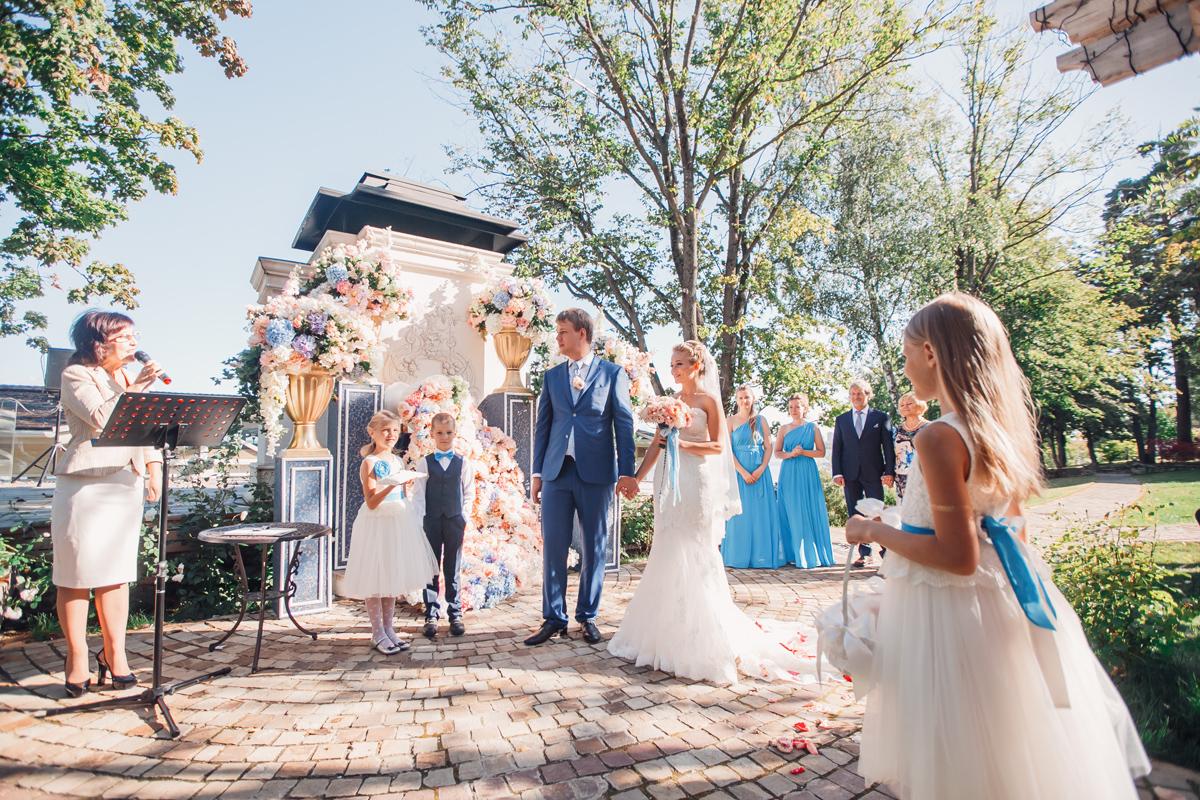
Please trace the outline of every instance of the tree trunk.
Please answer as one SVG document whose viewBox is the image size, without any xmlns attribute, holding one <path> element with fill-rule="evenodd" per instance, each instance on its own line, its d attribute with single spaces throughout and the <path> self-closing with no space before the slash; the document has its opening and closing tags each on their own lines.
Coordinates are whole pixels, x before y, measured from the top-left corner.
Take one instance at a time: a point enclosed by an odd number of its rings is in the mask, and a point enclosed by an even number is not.
<svg viewBox="0 0 1200 800">
<path fill-rule="evenodd" d="M 1085 429 L 1084 433 L 1090 462 L 1093 467 L 1098 467 L 1099 463 L 1095 448 L 1095 437 L 1091 430 Z"/>
<path fill-rule="evenodd" d="M 1188 343 L 1184 337 L 1177 335 L 1172 339 L 1172 348 L 1175 378 L 1176 398 L 1176 418 L 1177 440 L 1182 443 L 1189 443 L 1193 442 L 1190 379 L 1190 359 L 1188 351 Z"/>
<path fill-rule="evenodd" d="M 1066 435 L 1065 427 L 1057 417 L 1055 423 L 1056 462 L 1059 468 L 1065 468 L 1067 464 Z"/>
<path fill-rule="evenodd" d="M 1146 442 L 1142 422 L 1142 412 L 1140 407 L 1135 400 L 1131 399 L 1130 406 L 1132 408 L 1131 415 L 1131 429 L 1136 445 L 1138 461 L 1142 463 L 1151 463 L 1148 459 Z"/>
<path fill-rule="evenodd" d="M 1151 464 L 1156 463 L 1156 457 L 1158 446 L 1157 404 L 1152 394 L 1148 404 L 1147 436 L 1145 456 L 1142 463 Z"/>
</svg>

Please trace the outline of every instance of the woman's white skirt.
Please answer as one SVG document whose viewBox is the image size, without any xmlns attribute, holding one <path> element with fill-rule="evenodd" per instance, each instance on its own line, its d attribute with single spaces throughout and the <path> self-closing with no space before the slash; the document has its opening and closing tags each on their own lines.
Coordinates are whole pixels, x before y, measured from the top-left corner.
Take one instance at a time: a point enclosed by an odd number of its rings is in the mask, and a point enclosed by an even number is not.
<svg viewBox="0 0 1200 800">
<path fill-rule="evenodd" d="M 51 533 L 53 549 L 52 583 L 63 588 L 96 588 L 137 581 L 137 557 L 144 510 L 144 478 L 128 467 L 115 473 L 102 476 L 59 475 L 56 479 L 51 515 Z"/>
<path fill-rule="evenodd" d="M 1032 645 L 1031 629 L 989 545 L 984 545 L 980 570 L 965 578 L 923 568 L 891 552 L 885 561 L 886 587 L 879 614 L 872 688 L 867 700 L 858 772 L 868 781 L 886 784 L 900 797 L 924 800 L 1072 800 L 1138 797 L 1131 776 L 1148 773 L 1149 763 L 1124 703 L 1092 652 L 1073 609 L 1051 581 L 1047 566 L 1029 550 L 1030 559 L 1043 578 L 1057 616 L 1055 636 L 1069 695 L 1070 708 L 1056 708 Z"/>
<path fill-rule="evenodd" d="M 350 552 L 342 586 L 343 595 L 351 598 L 398 597 L 422 591 L 438 571 L 438 562 L 425 534 L 420 514 L 406 501 L 384 501 L 373 511 L 363 504 L 353 523 Z"/>
</svg>

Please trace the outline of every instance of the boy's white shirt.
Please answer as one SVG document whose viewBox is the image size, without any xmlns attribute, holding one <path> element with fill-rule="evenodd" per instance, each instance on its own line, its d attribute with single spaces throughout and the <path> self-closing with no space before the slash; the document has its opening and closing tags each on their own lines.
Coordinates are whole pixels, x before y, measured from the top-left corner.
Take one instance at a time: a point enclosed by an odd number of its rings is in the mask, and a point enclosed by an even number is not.
<svg viewBox="0 0 1200 800">
<path fill-rule="evenodd" d="M 470 460 L 464 456 L 459 457 L 463 460 L 460 481 L 463 503 L 463 514 L 469 523 L 474 500 L 474 471 Z M 428 484 L 427 479 L 423 485 L 418 484 L 411 500 L 423 518 L 425 511 L 425 488 Z M 429 474 L 427 458 L 423 457 L 414 465 L 414 470 L 427 475 Z M 439 463 L 438 468 L 443 469 Z"/>
</svg>

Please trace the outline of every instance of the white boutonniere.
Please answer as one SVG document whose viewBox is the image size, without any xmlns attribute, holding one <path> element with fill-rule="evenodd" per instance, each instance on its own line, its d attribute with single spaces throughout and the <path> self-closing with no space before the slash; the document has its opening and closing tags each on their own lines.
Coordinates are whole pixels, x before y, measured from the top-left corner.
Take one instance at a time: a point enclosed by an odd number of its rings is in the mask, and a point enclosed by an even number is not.
<svg viewBox="0 0 1200 800">
<path fill-rule="evenodd" d="M 572 381 L 572 386 L 575 390 L 580 391 L 584 388 L 585 382 L 582 376 L 576 375 Z"/>
</svg>

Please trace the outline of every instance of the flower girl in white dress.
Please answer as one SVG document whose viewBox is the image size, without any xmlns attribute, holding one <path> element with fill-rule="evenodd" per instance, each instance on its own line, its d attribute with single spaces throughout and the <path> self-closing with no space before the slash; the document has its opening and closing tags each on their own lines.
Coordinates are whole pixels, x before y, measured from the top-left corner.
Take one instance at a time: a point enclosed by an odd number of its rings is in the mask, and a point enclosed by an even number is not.
<svg viewBox="0 0 1200 800">
<path fill-rule="evenodd" d="M 681 677 L 720 685 L 737 684 L 741 675 L 765 679 L 816 680 L 815 646 L 806 643 L 811 629 L 769 622 L 761 627 L 734 603 L 718 545 L 724 536 L 726 520 L 741 510 L 727 427 L 719 403 L 720 393 L 715 362 L 702 343 L 690 340 L 673 348 L 670 372 L 682 389 L 677 396 L 691 407 L 692 423 L 679 432 L 677 480 L 672 483 L 661 433 L 657 434 L 636 476 L 640 482 L 657 461 L 654 486 L 654 535 L 651 552 L 641 579 L 620 626 L 607 647 L 613 655 Z"/>
<path fill-rule="evenodd" d="M 1074 610 L 1053 584 L 1050 571 L 1017 529 L 1021 503 L 1038 489 L 1042 477 L 1029 386 L 1014 359 L 1003 324 L 985 303 L 958 293 L 941 296 L 921 309 L 908 324 L 904 337 L 905 370 L 919 399 L 938 399 L 944 414 L 915 437 L 916 458 L 903 503 L 901 529 L 857 516 L 847 523 L 848 543 L 879 543 L 889 549 L 882 570 L 886 578 L 878 620 L 858 770 L 866 781 L 886 784 L 901 797 L 922 800 L 1095 800 L 1138 797 L 1131 777 L 1148 773 L 1149 764 L 1125 705 L 1090 649 Z"/>
<path fill-rule="evenodd" d="M 387 410 L 375 413 L 366 428 L 373 442 L 362 449 L 364 459 L 360 468 L 364 499 L 353 524 L 350 550 L 343 585 L 344 596 L 363 600 L 371 624 L 373 645 L 379 652 L 389 655 L 409 649 L 410 644 L 398 635 L 393 626 L 395 599 L 399 596 L 420 592 L 438 571 L 438 564 L 424 532 L 420 510 L 410 499 L 413 482 L 402 485 L 386 482 L 389 475 L 395 477 L 403 471 L 402 463 L 392 452 L 402 430 L 399 416 Z"/>
</svg>

